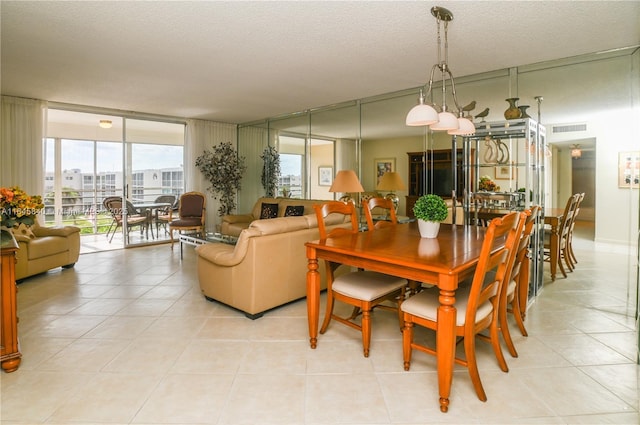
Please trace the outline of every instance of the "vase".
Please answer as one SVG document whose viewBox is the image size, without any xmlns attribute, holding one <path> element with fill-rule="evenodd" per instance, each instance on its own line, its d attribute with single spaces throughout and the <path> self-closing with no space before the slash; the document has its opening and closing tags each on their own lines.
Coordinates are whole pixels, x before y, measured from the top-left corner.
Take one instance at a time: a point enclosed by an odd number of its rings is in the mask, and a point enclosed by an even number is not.
<svg viewBox="0 0 640 425">
<path fill-rule="evenodd" d="M 440 222 L 426 221 L 418 218 L 418 225 L 420 234 L 422 238 L 436 238 L 439 232 Z"/>
<path fill-rule="evenodd" d="M 528 105 L 522 105 L 518 106 L 518 109 L 520 109 L 521 113 L 521 114 L 520 118 L 524 119 L 526 118 L 530 118 L 532 117 L 528 115 L 526 111 L 530 106 Z"/>
<path fill-rule="evenodd" d="M 517 119 L 521 117 L 521 111 L 516 104 L 519 99 L 520 98 L 509 98 L 505 100 L 509 103 L 509 105 L 508 109 L 504 112 L 504 117 L 508 120 Z"/>
</svg>

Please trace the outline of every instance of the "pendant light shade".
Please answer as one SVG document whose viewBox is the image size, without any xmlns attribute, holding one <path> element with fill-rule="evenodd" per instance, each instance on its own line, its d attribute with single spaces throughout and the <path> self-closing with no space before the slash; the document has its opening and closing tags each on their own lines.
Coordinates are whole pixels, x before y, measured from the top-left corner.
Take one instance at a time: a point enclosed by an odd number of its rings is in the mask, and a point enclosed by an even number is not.
<svg viewBox="0 0 640 425">
<path fill-rule="evenodd" d="M 432 106 L 421 103 L 412 108 L 407 115 L 406 120 L 406 126 L 425 126 L 430 125 L 435 123 L 439 121 L 438 113 Z"/>
<path fill-rule="evenodd" d="M 431 125 L 430 128 L 435 131 L 440 131 L 457 130 L 459 126 L 457 117 L 453 113 L 444 111 L 438 114 L 439 121 Z"/>
<path fill-rule="evenodd" d="M 460 117 L 458 120 L 458 129 L 454 130 L 448 130 L 448 134 L 452 135 L 465 136 L 470 136 L 475 134 L 475 126 L 470 120 L 466 118 Z"/>
</svg>

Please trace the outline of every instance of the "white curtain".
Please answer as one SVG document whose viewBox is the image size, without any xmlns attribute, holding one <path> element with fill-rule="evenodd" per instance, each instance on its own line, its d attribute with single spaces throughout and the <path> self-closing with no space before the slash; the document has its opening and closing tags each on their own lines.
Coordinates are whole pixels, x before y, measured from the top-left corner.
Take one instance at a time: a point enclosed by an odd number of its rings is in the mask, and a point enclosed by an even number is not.
<svg viewBox="0 0 640 425">
<path fill-rule="evenodd" d="M 238 195 L 238 213 L 249 213 L 259 197 L 264 196 L 265 191 L 261 184 L 261 179 L 263 167 L 263 161 L 260 157 L 267 145 L 268 141 L 267 137 L 268 129 L 260 127 L 248 126 L 239 128 L 238 149 L 238 155 L 244 157 L 247 166 L 247 170 L 242 181 L 242 187 Z"/>
<path fill-rule="evenodd" d="M 44 195 L 43 190 L 44 186 L 43 139 L 45 133 L 47 101 L 6 96 L 2 96 L 0 115 L 0 164 L 0 183 L 2 187 L 18 185 L 30 195 Z"/>
<path fill-rule="evenodd" d="M 233 124 L 228 124 L 202 120 L 189 119 L 187 122 L 186 131 L 184 176 L 187 191 L 199 191 L 207 194 L 207 210 L 206 225 L 207 231 L 215 231 L 215 225 L 220 223 L 217 211 L 219 207 L 219 203 L 206 189 L 210 185 L 195 166 L 196 160 L 205 150 L 224 142 L 229 142 L 236 147 L 237 143 L 237 126 Z"/>
</svg>

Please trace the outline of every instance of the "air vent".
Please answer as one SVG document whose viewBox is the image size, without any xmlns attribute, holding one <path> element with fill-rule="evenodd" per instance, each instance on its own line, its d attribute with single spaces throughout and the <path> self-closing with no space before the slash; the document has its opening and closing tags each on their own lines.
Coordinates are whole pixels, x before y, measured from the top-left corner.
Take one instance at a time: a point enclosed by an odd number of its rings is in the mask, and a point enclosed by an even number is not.
<svg viewBox="0 0 640 425">
<path fill-rule="evenodd" d="M 587 130 L 587 124 L 585 123 L 580 123 L 578 124 L 574 124 L 554 125 L 552 128 L 552 132 L 555 133 L 579 132 L 582 132 Z"/>
</svg>

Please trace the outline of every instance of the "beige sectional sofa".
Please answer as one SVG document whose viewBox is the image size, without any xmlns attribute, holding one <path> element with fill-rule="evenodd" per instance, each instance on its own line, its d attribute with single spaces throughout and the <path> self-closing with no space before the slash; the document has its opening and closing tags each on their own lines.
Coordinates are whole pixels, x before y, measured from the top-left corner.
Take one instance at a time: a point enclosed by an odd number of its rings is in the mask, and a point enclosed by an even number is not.
<svg viewBox="0 0 640 425">
<path fill-rule="evenodd" d="M 59 267 L 68 268 L 73 267 L 79 258 L 80 244 L 80 228 L 74 226 L 54 227 L 41 227 L 37 223 L 30 227 L 31 233 L 19 234 L 14 232 L 14 236 L 19 246 L 17 253 L 16 272 L 16 281 Z"/>
<path fill-rule="evenodd" d="M 198 278 L 202 294 L 208 299 L 218 301 L 244 312 L 247 317 L 254 319 L 260 317 L 266 311 L 306 296 L 306 281 L 307 263 L 305 242 L 319 239 L 317 220 L 314 213 L 301 216 L 281 217 L 252 221 L 247 228 L 241 231 L 236 246 L 220 243 L 207 244 L 196 247 Z M 330 228 L 341 226 L 349 227 L 349 223 L 344 224 L 344 216 L 329 217 L 326 221 Z M 324 267 L 320 267 L 323 287 L 326 287 Z"/>
<path fill-rule="evenodd" d="M 313 205 L 321 203 L 326 201 L 320 200 L 299 199 L 291 198 L 274 198 L 262 197 L 257 200 L 250 213 L 245 214 L 227 215 L 222 217 L 221 233 L 226 235 L 239 236 L 242 230 L 246 229 L 255 220 L 261 219 L 264 205 L 273 205 L 277 204 L 277 212 L 276 217 L 284 217 L 287 212 L 287 206 L 290 212 L 301 206 L 303 207 L 302 215 L 314 214 Z"/>
</svg>

